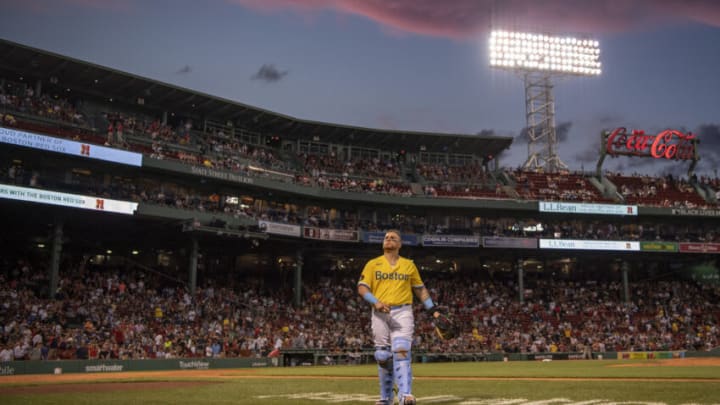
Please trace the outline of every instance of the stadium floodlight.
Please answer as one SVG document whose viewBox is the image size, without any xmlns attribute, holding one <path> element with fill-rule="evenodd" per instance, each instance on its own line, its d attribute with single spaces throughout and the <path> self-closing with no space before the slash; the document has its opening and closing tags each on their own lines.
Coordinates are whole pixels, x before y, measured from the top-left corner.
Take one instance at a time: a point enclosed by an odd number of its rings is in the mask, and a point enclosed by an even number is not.
<svg viewBox="0 0 720 405">
<path fill-rule="evenodd" d="M 526 115 L 526 125 L 528 137 L 528 158 L 523 167 L 530 170 L 542 168 L 550 173 L 567 168 L 557 154 L 557 138 L 555 127 L 554 99 L 552 93 L 552 76 L 599 76 L 602 72 L 599 44 L 596 40 L 591 39 L 523 32 L 499 31 L 491 31 L 489 43 L 490 67 L 518 72 L 523 76 L 525 87 Z"/>
<path fill-rule="evenodd" d="M 490 66 L 515 70 L 527 70 L 584 76 L 597 76 L 601 74 L 600 50 L 598 41 L 571 37 L 561 37 L 528 33 L 500 31 L 492 31 L 490 39 Z"/>
</svg>

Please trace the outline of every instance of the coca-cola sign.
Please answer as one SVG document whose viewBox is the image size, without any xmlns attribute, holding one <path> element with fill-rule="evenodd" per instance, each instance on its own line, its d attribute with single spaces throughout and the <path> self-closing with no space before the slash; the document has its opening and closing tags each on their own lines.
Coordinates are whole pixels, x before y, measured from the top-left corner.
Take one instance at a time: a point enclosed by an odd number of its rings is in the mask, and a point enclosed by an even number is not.
<svg viewBox="0 0 720 405">
<path fill-rule="evenodd" d="M 677 130 L 665 130 L 655 135 L 649 135 L 641 130 L 634 130 L 629 134 L 624 126 L 616 129 L 607 136 L 606 145 L 606 149 L 607 153 L 613 156 L 621 155 L 638 156 L 645 156 L 659 159 L 682 160 L 692 160 L 695 155 L 695 148 L 696 136 L 690 132 L 686 134 Z"/>
</svg>

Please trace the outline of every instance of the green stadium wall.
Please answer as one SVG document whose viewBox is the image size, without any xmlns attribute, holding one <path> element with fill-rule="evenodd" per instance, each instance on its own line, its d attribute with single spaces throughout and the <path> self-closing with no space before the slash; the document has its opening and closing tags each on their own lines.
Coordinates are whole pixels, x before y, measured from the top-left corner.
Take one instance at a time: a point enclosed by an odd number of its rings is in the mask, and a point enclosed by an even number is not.
<svg viewBox="0 0 720 405">
<path fill-rule="evenodd" d="M 348 353 L 331 353 L 315 350 L 290 350 L 282 352 L 280 357 L 274 358 L 188 359 L 108 360 L 15 361 L 9 362 L 0 362 L 0 375 L 84 373 L 109 373 L 147 371 L 201 370 L 243 368 L 262 368 L 284 366 L 309 366 L 323 364 L 323 360 L 329 358 L 333 360 L 333 364 L 374 364 L 373 351 L 357 352 L 353 357 Z M 413 361 L 419 363 L 444 362 L 499 361 L 580 360 L 584 358 L 582 352 L 535 353 L 420 353 L 413 353 Z M 644 352 L 591 352 L 592 359 L 601 360 L 652 360 L 663 359 L 720 357 L 720 349 L 711 351 L 666 351 Z"/>
<path fill-rule="evenodd" d="M 234 368 L 262 368 L 275 366 L 279 363 L 278 359 L 262 358 L 207 359 L 203 358 L 195 359 L 186 359 L 111 360 L 68 360 L 46 361 L 17 361 L 0 363 L 0 375 L 41 374 L 86 373 L 152 371 L 225 369 Z"/>
</svg>

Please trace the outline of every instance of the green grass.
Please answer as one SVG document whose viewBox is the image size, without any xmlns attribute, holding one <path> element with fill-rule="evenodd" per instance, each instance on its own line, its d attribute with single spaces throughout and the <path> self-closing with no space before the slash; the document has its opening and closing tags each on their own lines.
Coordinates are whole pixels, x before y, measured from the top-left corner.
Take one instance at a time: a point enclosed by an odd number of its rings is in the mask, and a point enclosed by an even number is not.
<svg viewBox="0 0 720 405">
<path fill-rule="evenodd" d="M 507 404 L 520 405 L 535 401 L 546 401 L 542 404 L 569 404 L 585 401 L 589 405 L 606 405 L 610 403 L 668 405 L 695 404 L 720 404 L 720 367 L 705 366 L 693 367 L 668 367 L 652 361 L 555 361 L 541 362 L 414 364 L 413 369 L 415 377 L 413 388 L 420 405 L 431 403 L 477 405 L 499 405 L 504 398 Z M 214 383 L 194 387 L 148 390 L 122 389 L 122 382 L 117 382 L 120 390 L 95 393 L 91 392 L 52 394 L 7 394 L 4 389 L 9 386 L 0 376 L 0 403 L 5 404 L 276 404 L 373 404 L 377 394 L 376 370 L 373 365 L 361 366 L 309 367 L 257 369 L 250 370 L 236 369 L 223 370 L 222 378 L 168 378 L 159 373 L 152 378 L 134 379 L 130 373 L 125 381 L 175 381 L 180 380 L 209 381 Z M 612 367 L 639 363 L 644 367 Z M 582 382 L 579 378 L 592 378 L 596 380 Z M 697 383 L 691 379 L 704 379 Z M 483 380 L 476 377 L 491 378 Z"/>
<path fill-rule="evenodd" d="M 413 374 L 417 377 L 470 377 L 551 378 L 573 377 L 592 378 L 712 378 L 720 380 L 720 367 L 714 366 L 675 367 L 661 366 L 659 361 L 649 360 L 629 361 L 625 359 L 615 361 L 563 361 L 541 362 L 534 361 L 500 362 L 474 362 L 413 364 Z M 319 367 L 270 368 L 253 370 L 255 375 L 282 375 L 295 376 L 299 375 L 322 376 L 376 376 L 376 365 Z M 641 367 L 627 367 L 634 364 Z"/>
</svg>

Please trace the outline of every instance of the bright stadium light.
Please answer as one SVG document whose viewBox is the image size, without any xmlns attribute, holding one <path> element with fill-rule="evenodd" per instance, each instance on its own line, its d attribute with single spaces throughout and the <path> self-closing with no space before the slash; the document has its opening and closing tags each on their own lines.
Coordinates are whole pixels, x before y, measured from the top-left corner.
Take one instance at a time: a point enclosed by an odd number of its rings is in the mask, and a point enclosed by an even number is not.
<svg viewBox="0 0 720 405">
<path fill-rule="evenodd" d="M 594 40 L 569 37 L 558 37 L 536 34 L 502 31 L 492 31 L 490 39 L 490 66 L 518 70 L 527 70 L 586 76 L 597 76 L 601 74 L 601 68 L 599 43 Z"/>
<path fill-rule="evenodd" d="M 526 114 L 526 123 L 528 138 L 528 157 L 523 167 L 530 170 L 541 168 L 550 173 L 567 168 L 557 154 L 557 139 L 555 127 L 554 98 L 552 92 L 552 76 L 599 76 L 602 72 L 599 45 L 598 41 L 588 38 L 580 38 L 523 32 L 499 31 L 491 31 L 489 42 L 490 67 L 513 71 L 522 75 L 525 86 Z"/>
</svg>

